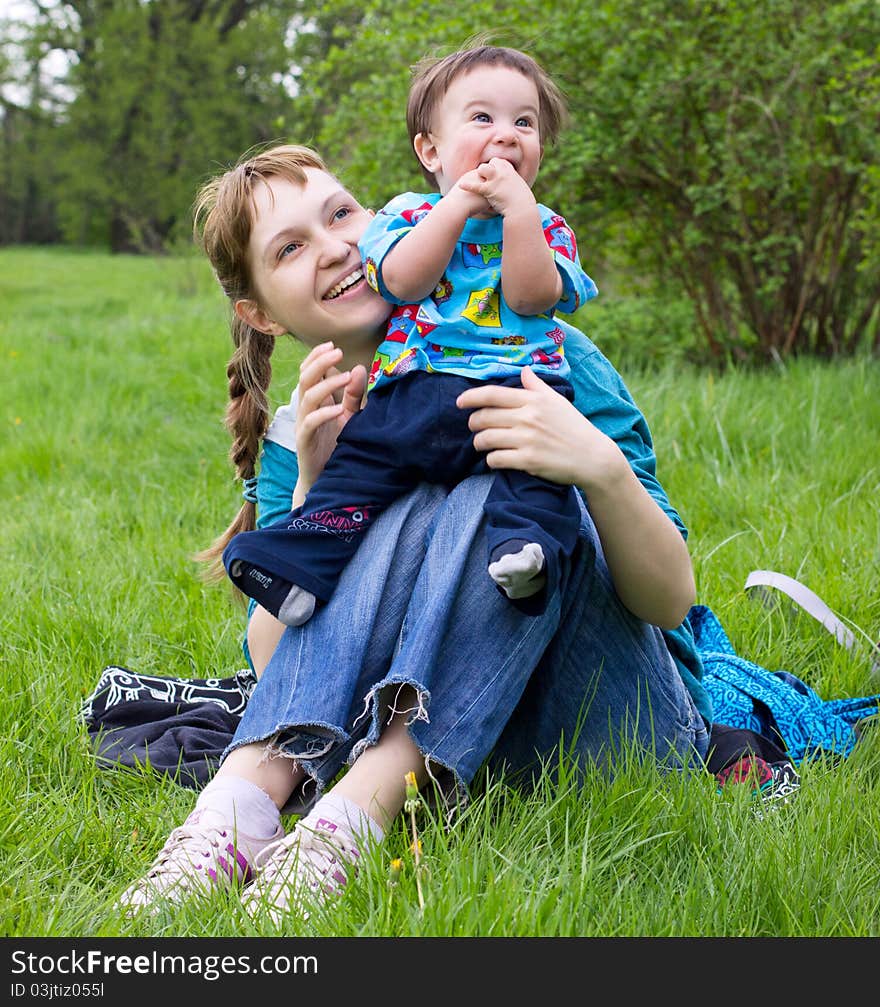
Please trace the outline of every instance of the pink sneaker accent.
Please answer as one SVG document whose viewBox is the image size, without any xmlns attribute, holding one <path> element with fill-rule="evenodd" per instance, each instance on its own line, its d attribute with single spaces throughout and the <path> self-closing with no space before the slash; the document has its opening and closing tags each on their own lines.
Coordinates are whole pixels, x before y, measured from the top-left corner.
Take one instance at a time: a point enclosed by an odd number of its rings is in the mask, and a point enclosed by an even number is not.
<svg viewBox="0 0 880 1007">
<path fill-rule="evenodd" d="M 179 902 L 199 894 L 210 895 L 216 888 L 250 884 L 253 877 L 252 864 L 261 852 L 284 836 L 281 825 L 272 837 L 260 839 L 236 830 L 221 814 L 206 808 L 192 812 L 183 824 L 172 831 L 162 849 L 145 875 L 134 883 L 120 896 L 117 905 L 122 911 L 131 912 L 152 907 L 157 901 Z"/>
<path fill-rule="evenodd" d="M 293 907 L 302 920 L 308 919 L 309 913 L 302 902 L 314 905 L 342 893 L 351 877 L 356 875 L 360 851 L 351 835 L 332 820 L 321 818 L 315 820 L 305 819 L 297 823 L 291 832 L 260 854 L 254 864 L 256 878 L 241 900 L 245 909 L 254 919 L 264 912 L 275 925 L 280 925 Z"/>
</svg>

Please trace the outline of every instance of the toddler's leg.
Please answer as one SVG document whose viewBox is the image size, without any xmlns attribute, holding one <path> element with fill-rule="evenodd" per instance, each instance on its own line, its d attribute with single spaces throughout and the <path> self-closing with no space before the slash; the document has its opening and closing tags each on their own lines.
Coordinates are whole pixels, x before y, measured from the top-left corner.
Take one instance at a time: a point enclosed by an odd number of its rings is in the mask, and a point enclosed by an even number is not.
<svg viewBox="0 0 880 1007">
<path fill-rule="evenodd" d="M 316 605 L 328 602 L 344 569 L 359 547 L 365 532 L 386 508 L 415 484 L 419 474 L 387 446 L 388 428 L 384 424 L 383 411 L 371 405 L 349 421 L 321 476 L 314 484 L 303 505 L 268 527 L 235 535 L 224 550 L 223 561 L 229 576 L 236 586 L 287 626 L 300 626 L 312 617 Z"/>
<path fill-rule="evenodd" d="M 500 589 L 513 601 L 534 596 L 546 586 L 545 559 L 543 549 L 539 543 L 513 539 L 501 544 L 490 557 L 488 572 Z"/>
<path fill-rule="evenodd" d="M 489 574 L 500 590 L 523 612 L 530 615 L 542 614 L 550 597 L 558 585 L 565 563 L 576 545 L 580 523 L 580 510 L 573 488 L 538 479 L 522 472 L 511 470 L 497 472 L 485 506 L 488 522 Z"/>
</svg>

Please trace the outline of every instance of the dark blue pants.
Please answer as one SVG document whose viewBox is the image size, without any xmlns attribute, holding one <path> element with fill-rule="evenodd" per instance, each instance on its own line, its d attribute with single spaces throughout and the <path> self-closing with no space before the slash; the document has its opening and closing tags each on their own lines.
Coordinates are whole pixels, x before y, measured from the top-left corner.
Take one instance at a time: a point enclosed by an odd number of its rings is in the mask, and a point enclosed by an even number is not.
<svg viewBox="0 0 880 1007">
<path fill-rule="evenodd" d="M 473 435 L 467 425 L 469 413 L 455 406 L 457 395 L 481 382 L 455 375 L 414 372 L 370 393 L 366 407 L 345 424 L 330 459 L 302 505 L 268 527 L 235 535 L 224 551 L 223 562 L 237 587 L 276 614 L 285 592 L 278 594 L 278 579 L 311 591 L 319 602 L 328 601 L 344 568 L 357 549 L 364 532 L 387 506 L 421 482 L 453 486 L 470 475 L 488 472 L 484 455 L 473 448 Z M 580 513 L 574 489 L 513 470 L 498 470 L 484 506 L 487 517 L 488 563 L 533 541 L 543 548 L 547 584 L 538 594 L 510 602 L 528 614 L 541 615 L 558 584 L 564 563 L 578 540 Z M 238 559 L 268 576 L 234 576 L 230 567 Z M 541 377 L 571 401 L 574 391 L 565 379 Z M 521 388 L 519 376 L 492 382 Z"/>
</svg>

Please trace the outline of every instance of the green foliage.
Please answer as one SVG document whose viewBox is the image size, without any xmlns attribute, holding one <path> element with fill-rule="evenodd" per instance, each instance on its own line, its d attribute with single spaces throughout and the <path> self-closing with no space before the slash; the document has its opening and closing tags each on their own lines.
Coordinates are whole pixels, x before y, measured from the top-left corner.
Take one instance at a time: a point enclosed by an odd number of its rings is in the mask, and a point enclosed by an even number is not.
<svg viewBox="0 0 880 1007">
<path fill-rule="evenodd" d="M 429 47 L 447 50 L 486 25 L 497 26 L 499 42 L 527 47 L 552 71 L 569 95 L 574 124 L 556 150 L 549 151 L 537 187 L 539 198 L 565 213 L 579 232 L 584 265 L 599 274 L 608 261 L 651 283 L 665 297 L 670 286 L 686 292 L 693 306 L 704 356 L 767 360 L 797 352 L 850 353 L 865 345 L 880 346 L 880 286 L 876 265 L 880 227 L 880 9 L 874 0 L 724 0 L 610 0 L 592 5 L 588 16 L 572 18 L 568 7 L 546 0 L 528 5 L 475 2 L 453 16 L 438 18 L 434 4 L 387 2 L 369 4 L 360 23 L 343 31 L 322 57 L 303 66 L 302 78 L 324 113 L 316 140 L 334 164 L 342 163 L 368 201 L 383 201 L 391 189 L 422 184 L 405 136 L 404 111 L 409 64 Z"/>
<path fill-rule="evenodd" d="M 279 70 L 285 66 L 285 17 L 276 3 L 230 5 L 183 0 L 143 4 L 120 0 L 82 0 L 68 5 L 74 12 L 65 45 L 74 57 L 68 80 L 75 97 L 60 113 L 57 126 L 55 190 L 59 223 L 65 239 L 73 243 L 106 245 L 118 251 L 161 250 L 188 233 L 188 213 L 198 182 L 218 165 L 230 162 L 253 143 L 275 138 L 279 115 L 288 101 Z M 38 27 L 48 38 L 58 31 L 49 21 Z"/>
<path fill-rule="evenodd" d="M 448 52 L 489 28 L 497 42 L 528 49 L 552 72 L 568 95 L 573 123 L 556 147 L 547 151 L 535 195 L 569 217 L 579 236 L 582 262 L 599 283 L 604 323 L 617 327 L 628 351 L 641 344 L 650 360 L 662 352 L 702 359 L 767 362 L 803 352 L 830 356 L 880 348 L 880 7 L 875 0 L 599 0 L 581 17 L 560 0 L 479 0 L 445 9 L 428 0 L 327 0 L 319 5 L 303 0 L 153 0 L 55 0 L 34 2 L 35 23 L 14 67 L 9 47 L 0 47 L 0 85 L 19 69 L 32 95 L 26 107 L 4 105 L 0 242 L 64 240 L 127 249 L 167 249 L 188 235 L 190 202 L 201 179 L 260 141 L 283 139 L 314 144 L 367 205 L 380 206 L 395 192 L 424 185 L 406 136 L 404 113 L 411 65 L 428 52 Z M 71 53 L 71 101 L 50 97 L 40 82 L 39 60 L 54 48 Z M 694 323 L 676 313 L 664 323 L 662 307 L 679 308 L 685 294 Z"/>
<path fill-rule="evenodd" d="M 713 355 L 776 357 L 795 351 L 850 352 L 867 341 L 880 346 L 877 318 L 880 284 L 871 256 L 879 231 L 876 166 L 880 158 L 880 7 L 872 0 L 839 0 L 833 3 L 797 0 L 728 0 L 722 3 L 699 0 L 615 0 L 593 7 L 592 16 L 567 25 L 552 21 L 542 42 L 543 52 L 560 51 L 559 73 L 577 86 L 572 102 L 578 126 L 569 141 L 562 181 L 632 226 L 620 232 L 633 264 L 643 263 L 647 273 L 682 283 L 695 305 L 698 323 Z"/>
</svg>

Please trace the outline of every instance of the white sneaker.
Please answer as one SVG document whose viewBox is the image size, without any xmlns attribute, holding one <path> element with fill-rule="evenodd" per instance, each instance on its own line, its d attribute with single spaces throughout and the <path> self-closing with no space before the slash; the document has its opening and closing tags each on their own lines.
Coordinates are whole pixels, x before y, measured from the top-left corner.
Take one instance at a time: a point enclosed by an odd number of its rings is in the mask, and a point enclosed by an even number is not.
<svg viewBox="0 0 880 1007">
<path fill-rule="evenodd" d="M 265 913 L 276 926 L 283 922 L 291 906 L 295 906 L 300 919 L 307 920 L 310 912 L 303 906 L 303 898 L 313 906 L 343 891 L 349 879 L 357 873 L 357 862 L 361 855 L 353 837 L 335 822 L 322 818 L 301 820 L 288 835 L 263 850 L 254 863 L 255 879 L 243 897 L 242 903 L 247 913 L 254 919 Z"/>
<path fill-rule="evenodd" d="M 126 912 L 134 912 L 151 907 L 160 901 L 179 903 L 197 894 L 208 895 L 218 888 L 249 884 L 253 876 L 252 866 L 260 852 L 283 837 L 283 829 L 280 823 L 275 835 L 261 840 L 235 829 L 222 814 L 207 808 L 194 810 L 182 825 L 171 832 L 164 846 L 145 875 L 126 889 L 117 902 L 117 907 Z"/>
</svg>

